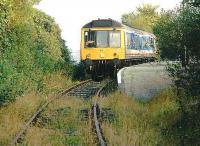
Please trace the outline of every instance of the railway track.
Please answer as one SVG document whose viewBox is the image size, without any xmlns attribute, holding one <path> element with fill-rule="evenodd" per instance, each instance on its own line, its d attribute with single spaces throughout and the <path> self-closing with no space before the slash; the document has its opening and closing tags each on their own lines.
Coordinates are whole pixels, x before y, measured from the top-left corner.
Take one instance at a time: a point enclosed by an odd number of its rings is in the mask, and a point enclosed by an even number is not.
<svg viewBox="0 0 200 146">
<path fill-rule="evenodd" d="M 98 139 L 98 142 L 100 146 L 106 146 L 106 142 L 104 138 L 103 133 L 100 126 L 100 122 L 98 120 L 98 112 L 99 108 L 98 103 L 98 99 L 101 95 L 101 93 L 106 86 L 106 85 L 102 87 L 101 87 L 96 94 L 94 101 L 92 110 L 93 116 L 94 124 L 96 135 Z"/>
<path fill-rule="evenodd" d="M 106 81 L 102 83 L 98 82 L 95 82 L 91 80 L 86 80 L 59 93 L 51 98 L 36 111 L 22 127 L 21 129 L 16 135 L 13 139 L 10 144 L 10 146 L 13 146 L 17 144 L 18 143 L 23 141 L 23 137 L 25 134 L 30 125 L 36 120 L 43 111 L 47 108 L 49 104 L 53 102 L 57 99 L 67 95 L 68 96 L 77 96 L 86 99 L 93 97 L 94 97 L 94 100 L 92 106 L 92 112 L 90 112 L 94 114 L 92 116 L 93 118 L 93 122 L 91 122 L 95 124 L 92 126 L 96 129 L 95 130 L 96 135 L 99 145 L 104 146 L 106 145 L 106 143 L 103 137 L 102 131 L 101 130 L 100 123 L 98 120 L 98 99 L 100 96 L 102 92 L 106 87 L 110 81 Z"/>
</svg>

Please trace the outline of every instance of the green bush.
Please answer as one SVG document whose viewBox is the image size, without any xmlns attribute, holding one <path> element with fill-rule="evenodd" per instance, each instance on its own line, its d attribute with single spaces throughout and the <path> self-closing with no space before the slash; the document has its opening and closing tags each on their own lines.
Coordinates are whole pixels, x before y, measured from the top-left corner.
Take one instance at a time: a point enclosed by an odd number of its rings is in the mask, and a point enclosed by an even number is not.
<svg viewBox="0 0 200 146">
<path fill-rule="evenodd" d="M 22 95 L 23 93 L 28 92 L 32 90 L 42 91 L 44 87 L 43 79 L 46 74 L 52 73 L 56 71 L 65 69 L 68 71 L 64 71 L 68 74 L 71 74 L 73 67 L 69 51 L 61 37 L 61 31 L 57 24 L 55 23 L 54 19 L 42 12 L 32 7 L 39 0 L 11 0 L 9 1 L 1 1 L 0 4 L 0 71 L 0 106 L 7 104 L 12 101 L 18 96 Z M 66 69 L 66 66 L 70 66 L 70 68 Z"/>
<path fill-rule="evenodd" d="M 178 122 L 174 124 L 177 127 L 181 127 L 178 129 L 180 136 L 181 145 L 198 145 L 199 134 L 200 128 L 199 129 L 200 113 L 200 66 L 200 31 L 200 7 L 191 3 L 184 3 L 180 7 L 172 11 L 163 12 L 162 16 L 160 20 L 157 24 L 154 29 L 155 34 L 157 35 L 159 47 L 160 48 L 162 57 L 175 60 L 177 59 L 180 61 L 168 67 L 169 73 L 173 77 L 175 86 L 176 86 L 177 90 L 176 102 L 178 103 L 180 110 L 181 114 L 181 118 Z"/>
</svg>

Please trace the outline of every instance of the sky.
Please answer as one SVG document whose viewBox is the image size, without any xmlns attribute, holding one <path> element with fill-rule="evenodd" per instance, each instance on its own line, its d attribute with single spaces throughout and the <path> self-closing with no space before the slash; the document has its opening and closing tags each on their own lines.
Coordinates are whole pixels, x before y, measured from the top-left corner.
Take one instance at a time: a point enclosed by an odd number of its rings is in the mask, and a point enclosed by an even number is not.
<svg viewBox="0 0 200 146">
<path fill-rule="evenodd" d="M 99 18 L 103 19 L 110 18 L 121 22 L 121 18 L 122 14 L 131 12 L 135 10 L 137 6 L 148 3 L 148 4 L 159 5 L 161 9 L 162 8 L 167 9 L 172 9 L 182 1 L 183 0 L 42 0 L 39 5 L 36 6 L 36 7 L 54 18 L 56 22 L 60 27 L 62 31 L 62 38 L 66 41 L 66 45 L 68 46 L 72 53 L 73 57 L 75 60 L 79 61 L 80 57 L 79 51 L 80 49 L 80 33 L 81 27 L 92 20 L 98 19 Z"/>
</svg>

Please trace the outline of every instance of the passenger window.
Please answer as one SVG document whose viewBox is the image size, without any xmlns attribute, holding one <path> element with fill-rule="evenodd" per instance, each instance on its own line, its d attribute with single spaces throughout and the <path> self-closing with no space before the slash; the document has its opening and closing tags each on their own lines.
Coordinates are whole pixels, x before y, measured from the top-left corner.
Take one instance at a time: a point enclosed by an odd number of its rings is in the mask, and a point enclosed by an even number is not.
<svg viewBox="0 0 200 146">
<path fill-rule="evenodd" d="M 135 49 L 135 34 L 133 33 L 126 33 L 126 40 L 127 38 L 126 47 L 128 49 Z"/>
<path fill-rule="evenodd" d="M 135 42 L 134 37 L 135 39 L 135 34 L 133 33 L 131 33 L 131 44 L 130 48 L 133 49 L 135 49 Z"/>
<path fill-rule="evenodd" d="M 129 49 L 130 49 L 131 43 L 131 37 L 130 33 L 126 33 L 126 48 Z"/>
<path fill-rule="evenodd" d="M 152 38 L 149 36 L 144 36 L 143 39 L 143 50 L 147 50 L 150 51 L 154 49 L 153 38 Z"/>
<path fill-rule="evenodd" d="M 154 38 L 150 38 L 150 45 L 153 49 L 154 51 L 155 49 L 155 39 Z"/>
<path fill-rule="evenodd" d="M 143 50 L 143 37 L 141 36 L 137 37 L 139 38 L 139 50 Z"/>
<path fill-rule="evenodd" d="M 135 37 L 135 46 L 136 50 L 140 50 L 140 45 L 138 44 L 140 44 L 139 40 L 139 36 L 137 34 Z"/>
</svg>

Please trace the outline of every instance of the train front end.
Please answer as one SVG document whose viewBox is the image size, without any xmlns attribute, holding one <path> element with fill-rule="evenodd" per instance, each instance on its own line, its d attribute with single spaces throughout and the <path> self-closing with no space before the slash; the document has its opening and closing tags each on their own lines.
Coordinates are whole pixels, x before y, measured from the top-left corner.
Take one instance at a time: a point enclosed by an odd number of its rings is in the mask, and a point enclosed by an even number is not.
<svg viewBox="0 0 200 146">
<path fill-rule="evenodd" d="M 120 23 L 110 19 L 105 19 L 107 20 L 95 20 L 87 24 L 82 28 L 81 33 L 81 53 L 80 51 L 81 56 L 81 60 L 84 64 L 87 73 L 95 75 L 101 75 L 109 72 L 113 72 L 114 71 L 116 67 L 120 65 L 120 60 L 125 58 L 125 49 L 124 40 L 125 38 L 123 29 Z"/>
</svg>

